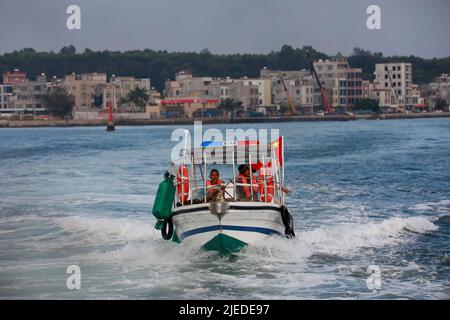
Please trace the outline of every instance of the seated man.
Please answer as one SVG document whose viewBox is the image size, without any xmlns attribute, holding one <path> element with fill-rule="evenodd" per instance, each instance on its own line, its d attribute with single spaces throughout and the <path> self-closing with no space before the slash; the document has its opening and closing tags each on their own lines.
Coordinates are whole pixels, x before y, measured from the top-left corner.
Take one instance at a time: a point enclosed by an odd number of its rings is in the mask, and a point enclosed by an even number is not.
<svg viewBox="0 0 450 320">
<path fill-rule="evenodd" d="M 207 180 L 206 184 L 207 190 L 207 201 L 210 201 L 216 198 L 220 190 L 222 184 L 222 180 L 219 179 L 220 175 L 219 171 L 216 169 L 212 169 L 210 172 L 210 180 Z"/>
<path fill-rule="evenodd" d="M 259 189 L 258 184 L 255 176 L 252 176 L 250 172 L 250 166 L 242 164 L 238 168 L 239 174 L 236 178 L 236 183 L 248 184 L 253 183 L 253 198 L 252 195 L 251 185 L 245 186 L 239 186 L 241 185 L 236 186 L 236 192 L 238 200 L 245 201 L 249 201 L 256 200 L 260 197 L 258 195 Z"/>
</svg>

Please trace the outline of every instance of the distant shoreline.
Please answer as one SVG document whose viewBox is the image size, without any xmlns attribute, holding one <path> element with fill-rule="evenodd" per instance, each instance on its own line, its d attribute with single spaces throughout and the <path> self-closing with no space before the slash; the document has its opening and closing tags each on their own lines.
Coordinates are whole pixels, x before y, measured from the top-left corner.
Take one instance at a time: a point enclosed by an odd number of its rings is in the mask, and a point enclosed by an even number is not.
<svg viewBox="0 0 450 320">
<path fill-rule="evenodd" d="M 421 113 L 379 114 L 357 115 L 334 115 L 318 116 L 314 115 L 306 116 L 284 116 L 262 117 L 245 117 L 232 119 L 226 118 L 202 118 L 150 119 L 115 119 L 115 126 L 137 126 L 164 125 L 191 124 L 195 121 L 203 121 L 203 124 L 249 123 L 293 122 L 328 121 L 376 120 L 408 119 L 431 118 L 450 118 L 450 112 L 444 112 L 442 113 Z M 106 126 L 108 120 L 104 119 L 97 119 L 95 120 L 4 120 L 0 120 L 0 128 L 21 128 L 44 127 L 78 127 L 101 126 Z"/>
</svg>

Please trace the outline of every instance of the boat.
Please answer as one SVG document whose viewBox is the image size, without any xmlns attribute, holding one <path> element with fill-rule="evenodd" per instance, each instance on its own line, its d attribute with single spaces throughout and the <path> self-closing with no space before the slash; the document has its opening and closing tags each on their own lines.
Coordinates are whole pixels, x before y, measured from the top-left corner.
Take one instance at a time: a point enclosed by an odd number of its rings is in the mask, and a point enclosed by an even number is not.
<svg viewBox="0 0 450 320">
<path fill-rule="evenodd" d="M 285 204 L 284 167 L 284 138 L 280 137 L 266 145 L 262 144 L 258 141 L 238 141 L 226 142 L 204 141 L 199 148 L 185 152 L 181 158 L 172 162 L 159 187 L 153 208 L 153 213 L 158 220 L 155 227 L 161 231 L 163 239 L 186 243 L 190 247 L 216 251 L 223 254 L 233 253 L 247 246 L 259 243 L 269 236 L 295 237 L 293 219 Z M 209 169 L 216 169 L 220 167 L 221 175 L 229 174 L 229 180 L 219 180 L 212 184 L 208 179 Z M 250 173 L 246 179 L 242 172 Z M 240 174 L 235 170 L 240 168 Z"/>
</svg>

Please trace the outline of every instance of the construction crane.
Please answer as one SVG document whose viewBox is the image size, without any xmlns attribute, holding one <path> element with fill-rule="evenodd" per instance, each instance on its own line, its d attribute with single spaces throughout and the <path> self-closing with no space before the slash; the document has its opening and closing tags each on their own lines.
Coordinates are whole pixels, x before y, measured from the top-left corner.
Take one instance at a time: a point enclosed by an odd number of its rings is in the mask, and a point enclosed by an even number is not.
<svg viewBox="0 0 450 320">
<path fill-rule="evenodd" d="M 322 107 L 324 108 L 324 112 L 329 113 L 335 112 L 331 105 L 326 95 L 316 71 L 312 60 L 309 51 L 305 51 L 310 64 L 310 67 L 316 80 L 319 87 L 322 100 Z"/>
<path fill-rule="evenodd" d="M 282 75 L 280 78 L 286 95 L 287 97 L 288 104 L 290 108 L 290 115 L 296 115 L 297 113 L 297 111 L 293 103 L 286 85 L 284 80 Z"/>
</svg>

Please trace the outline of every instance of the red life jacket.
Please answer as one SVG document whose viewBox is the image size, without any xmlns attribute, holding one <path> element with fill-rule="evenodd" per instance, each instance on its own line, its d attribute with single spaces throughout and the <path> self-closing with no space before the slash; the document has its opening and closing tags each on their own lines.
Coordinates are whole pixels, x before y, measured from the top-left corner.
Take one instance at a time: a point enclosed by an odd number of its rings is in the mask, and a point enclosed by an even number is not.
<svg viewBox="0 0 450 320">
<path fill-rule="evenodd" d="M 257 194 L 258 190 L 258 185 L 255 177 L 253 175 L 252 179 L 253 189 L 253 194 Z M 251 191 L 250 186 L 243 186 L 245 194 L 247 198 L 250 198 L 252 194 Z M 249 183 L 244 175 L 239 175 L 243 184 L 245 184 Z"/>
<path fill-rule="evenodd" d="M 210 180 L 207 180 L 206 185 L 208 187 L 213 186 Z M 217 184 L 214 184 L 214 186 L 221 186 L 222 182 L 223 181 L 219 179 Z M 218 190 L 214 188 L 210 188 L 208 191 L 208 192 L 213 193 L 215 189 L 216 190 Z"/>
</svg>

